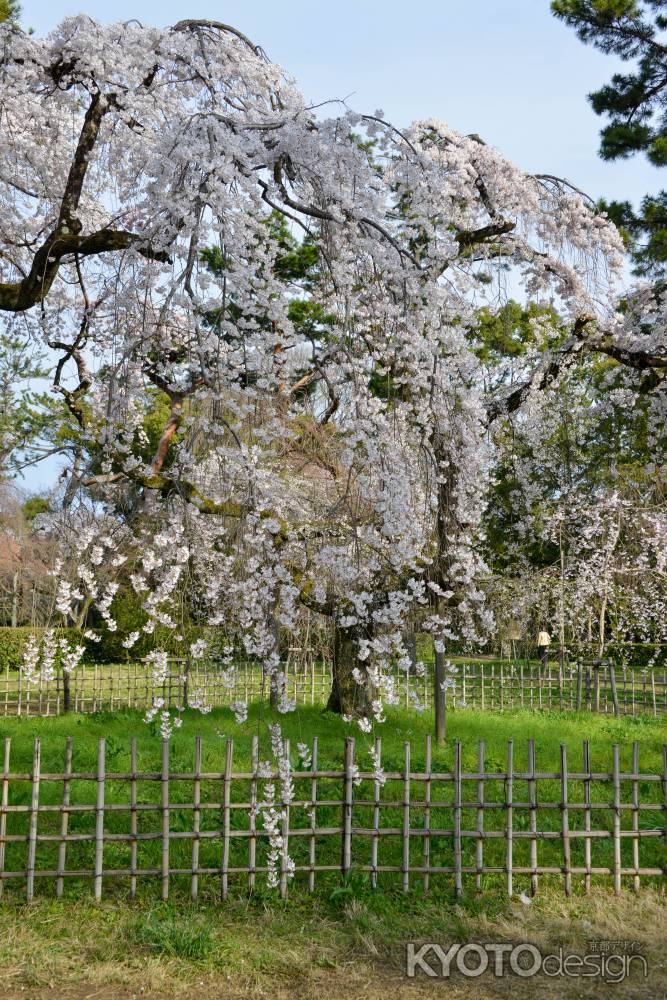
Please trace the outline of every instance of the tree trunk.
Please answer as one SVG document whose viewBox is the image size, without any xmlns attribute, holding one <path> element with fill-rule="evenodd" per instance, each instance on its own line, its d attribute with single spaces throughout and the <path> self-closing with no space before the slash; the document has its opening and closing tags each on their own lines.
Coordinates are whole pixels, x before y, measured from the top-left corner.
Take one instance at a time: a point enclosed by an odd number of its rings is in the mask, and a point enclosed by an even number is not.
<svg viewBox="0 0 667 1000">
<path fill-rule="evenodd" d="M 370 709 L 371 696 L 367 686 L 358 684 L 353 675 L 353 670 L 358 667 L 365 672 L 364 664 L 358 659 L 357 635 L 353 629 L 344 629 L 334 623 L 333 661 L 332 670 L 332 688 L 327 704 L 327 710 L 340 714 L 351 715 L 366 715 Z"/>
<path fill-rule="evenodd" d="M 444 746 L 446 735 L 446 692 L 442 686 L 446 678 L 445 662 L 446 664 L 445 653 L 436 651 L 435 654 L 435 674 L 434 693 L 435 727 L 436 742 L 439 747 Z"/>
<path fill-rule="evenodd" d="M 11 616 L 11 627 L 16 628 L 18 624 L 19 596 L 19 575 L 18 571 L 13 574 L 12 583 L 12 593 Z"/>
<path fill-rule="evenodd" d="M 407 653 L 410 659 L 410 674 L 415 675 L 417 666 L 417 635 L 414 629 L 409 629 L 404 633 L 403 640 Z"/>
</svg>

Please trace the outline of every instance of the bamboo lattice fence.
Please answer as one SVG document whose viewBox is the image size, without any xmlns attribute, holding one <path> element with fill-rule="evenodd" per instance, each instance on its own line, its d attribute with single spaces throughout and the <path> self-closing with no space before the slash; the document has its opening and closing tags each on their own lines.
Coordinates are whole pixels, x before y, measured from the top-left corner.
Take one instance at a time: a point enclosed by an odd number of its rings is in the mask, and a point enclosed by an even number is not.
<svg viewBox="0 0 667 1000">
<path fill-rule="evenodd" d="M 523 888 L 535 894 L 541 880 L 559 879 L 566 894 L 590 890 L 592 883 L 611 881 L 617 894 L 625 883 L 638 891 L 642 879 L 663 880 L 667 874 L 667 745 L 663 749 L 662 767 L 640 770 L 638 744 L 614 746 L 610 759 L 594 753 L 586 740 L 575 763 L 561 744 L 558 769 L 539 769 L 535 744 L 529 740 L 523 766 L 517 766 L 514 741 L 508 742 L 504 761 L 487 757 L 484 743 L 464 749 L 460 741 L 438 753 L 434 768 L 430 737 L 422 748 L 405 742 L 403 755 L 383 761 L 384 772 L 359 770 L 353 739 L 348 738 L 334 768 L 319 767 L 317 738 L 313 740 L 307 769 L 292 768 L 293 798 L 276 803 L 282 840 L 279 850 L 278 883 L 281 896 L 287 895 L 290 862 L 294 863 L 296 878 L 313 891 L 326 876 L 344 879 L 357 870 L 372 888 L 399 884 L 405 892 L 417 885 L 427 892 L 437 881 L 460 895 L 469 887 L 479 894 L 500 884 L 510 896 Z M 268 780 L 281 787 L 275 764 L 270 772 L 260 762 L 257 736 L 249 753 L 236 754 L 232 739 L 207 746 L 195 738 L 189 768 L 171 766 L 175 751 L 167 740 L 154 750 L 153 769 L 139 766 L 136 739 L 123 749 L 100 740 L 95 761 L 83 746 L 86 769 L 76 770 L 73 739 L 66 739 L 63 770 L 46 770 L 39 738 L 33 742 L 31 770 L 11 770 L 11 741 L 5 739 L 0 806 L 0 888 L 34 898 L 36 886 L 59 897 L 75 883 L 91 880 L 95 899 L 116 891 L 137 895 L 139 883 L 157 878 L 165 900 L 176 883 L 196 900 L 206 879 L 226 899 L 231 892 L 252 891 L 268 868 L 268 836 L 261 808 Z M 383 748 L 377 739 L 374 750 L 381 761 Z"/>
<path fill-rule="evenodd" d="M 27 684 L 20 673 L 7 671 L 0 685 L 0 715 L 39 716 L 57 715 L 68 709 L 80 712 L 112 711 L 124 708 L 148 709 L 160 697 L 169 708 L 191 705 L 199 698 L 210 707 L 226 706 L 238 700 L 251 701 L 265 696 L 269 688 L 258 665 L 242 662 L 236 669 L 234 683 L 229 686 L 224 674 L 210 665 L 198 661 L 190 665 L 173 661 L 167 680 L 157 685 L 144 663 L 80 666 L 65 679 L 60 673 L 52 681 Z M 612 661 L 543 667 L 527 663 L 477 662 L 456 664 L 448 680 L 447 701 L 449 708 L 508 709 L 587 709 L 605 713 L 667 715 L 667 670 L 637 669 L 615 666 Z M 289 664 L 284 667 L 287 678 L 287 697 L 299 704 L 325 703 L 331 688 L 331 671 L 328 663 L 311 661 L 303 670 Z M 394 679 L 400 702 L 406 707 L 433 706 L 433 667 L 427 663 L 422 674 L 394 671 Z"/>
</svg>

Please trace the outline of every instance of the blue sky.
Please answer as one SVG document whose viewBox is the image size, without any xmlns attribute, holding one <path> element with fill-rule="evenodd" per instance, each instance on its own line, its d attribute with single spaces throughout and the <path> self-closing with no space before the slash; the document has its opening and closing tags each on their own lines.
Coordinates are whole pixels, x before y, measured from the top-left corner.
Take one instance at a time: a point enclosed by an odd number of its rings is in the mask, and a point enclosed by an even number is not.
<svg viewBox="0 0 667 1000">
<path fill-rule="evenodd" d="M 416 0 L 411 4 L 389 0 L 338 0 L 334 4 L 314 0 L 269 0 L 183 3 L 172 0 L 115 0 L 112 5 L 95 0 L 23 0 L 23 23 L 44 35 L 65 17 L 83 11 L 102 21 L 137 19 L 146 24 L 169 25 L 185 17 L 218 19 L 240 28 L 295 77 L 311 103 L 341 97 L 360 112 L 380 109 L 399 126 L 416 118 L 437 116 L 463 132 L 476 132 L 527 171 L 553 173 L 567 178 L 595 197 L 637 198 L 660 185 L 658 171 L 641 158 L 605 164 L 597 156 L 599 121 L 586 102 L 586 95 L 605 81 L 619 65 L 616 60 L 580 43 L 575 34 L 551 16 L 549 0 Z M 57 466 L 51 461 L 28 471 L 23 485 L 32 491 L 52 483 Z"/>
</svg>

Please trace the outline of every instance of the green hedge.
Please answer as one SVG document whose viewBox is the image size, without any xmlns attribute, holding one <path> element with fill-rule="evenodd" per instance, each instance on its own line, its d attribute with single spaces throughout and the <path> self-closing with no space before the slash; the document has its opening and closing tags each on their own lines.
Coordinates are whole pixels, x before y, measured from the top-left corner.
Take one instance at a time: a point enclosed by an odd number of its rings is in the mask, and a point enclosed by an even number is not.
<svg viewBox="0 0 667 1000">
<path fill-rule="evenodd" d="M 17 670 L 20 665 L 25 647 L 29 637 L 33 635 L 41 636 L 47 629 L 26 626 L 22 627 L 0 627 L 0 673 L 9 670 Z M 57 638 L 66 637 L 70 644 L 78 644 L 83 642 L 86 647 L 94 645 L 84 640 L 80 631 L 73 628 L 54 628 Z"/>
<path fill-rule="evenodd" d="M 650 666 L 655 669 L 667 668 L 667 645 L 649 643 L 627 642 L 610 642 L 605 646 L 604 657 L 610 658 L 618 665 L 639 669 Z M 568 651 L 571 659 L 581 658 L 586 659 L 593 659 L 597 657 L 597 646 L 586 644 L 574 644 L 568 644 Z"/>
<path fill-rule="evenodd" d="M 85 647 L 84 662 L 95 663 L 119 663 L 138 660 L 157 647 L 177 655 L 183 655 L 183 643 L 176 642 L 173 631 L 162 627 L 157 629 L 155 635 L 149 636 L 144 634 L 130 650 L 123 647 L 122 642 L 131 629 L 114 632 L 106 630 L 95 630 L 100 636 L 100 641 L 85 639 L 80 631 L 74 628 L 54 628 L 57 638 L 66 637 L 70 645 L 82 643 Z M 32 635 L 42 636 L 46 628 L 20 627 L 0 627 L 0 673 L 10 670 L 18 670 L 28 638 Z M 183 632 L 187 646 L 200 638 L 207 639 L 211 652 L 215 653 L 217 647 L 225 644 L 222 630 L 204 626 L 190 626 Z"/>
</svg>

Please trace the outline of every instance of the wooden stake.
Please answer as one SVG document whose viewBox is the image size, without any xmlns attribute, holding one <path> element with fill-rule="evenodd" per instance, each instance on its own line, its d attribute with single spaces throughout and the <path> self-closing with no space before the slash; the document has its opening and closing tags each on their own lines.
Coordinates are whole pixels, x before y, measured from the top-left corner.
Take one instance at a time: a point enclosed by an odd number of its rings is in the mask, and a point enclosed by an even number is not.
<svg viewBox="0 0 667 1000">
<path fill-rule="evenodd" d="M 484 808 L 485 788 L 484 784 L 485 756 L 485 742 L 480 740 L 478 746 L 478 768 L 477 801 L 478 805 L 476 814 L 477 822 L 476 857 L 476 889 L 477 895 L 481 895 L 482 891 L 483 861 Z"/>
<path fill-rule="evenodd" d="M 348 736 L 345 741 L 343 804 L 342 826 L 343 828 L 341 869 L 343 877 L 347 875 L 351 867 L 351 847 L 352 837 L 351 833 L 353 798 L 353 773 L 354 739 Z"/>
<path fill-rule="evenodd" d="M 37 737 L 34 742 L 32 775 L 31 776 L 31 804 L 29 822 L 27 858 L 27 872 L 26 895 L 28 901 L 32 901 L 34 894 L 34 878 L 36 855 L 36 843 L 38 823 L 40 780 L 41 742 Z"/>
<path fill-rule="evenodd" d="M 635 892 L 639 892 L 640 888 L 639 861 L 639 755 L 639 745 L 635 740 L 632 745 L 632 765 L 633 769 L 632 788 L 632 829 L 633 833 L 632 850 L 633 865 L 635 872 L 633 879 L 633 887 Z"/>
<path fill-rule="evenodd" d="M 430 826 L 431 777 L 432 762 L 431 743 L 431 737 L 428 733 L 426 736 L 425 757 L 425 770 L 426 778 L 424 784 L 424 815 L 423 822 L 424 826 L 423 847 L 423 866 L 425 870 L 423 874 L 423 889 L 425 894 L 429 892 L 430 880 Z"/>
<path fill-rule="evenodd" d="M 193 833 L 191 859 L 192 874 L 191 879 L 191 897 L 194 901 L 198 898 L 199 860 L 200 851 L 201 797 L 201 772 L 202 756 L 201 737 L 195 737 L 194 760 L 193 805 Z"/>
<path fill-rule="evenodd" d="M 223 779 L 222 853 L 221 866 L 221 893 L 223 901 L 228 899 L 228 876 L 230 841 L 230 814 L 231 792 L 231 779 L 233 755 L 233 739 L 227 739 L 226 746 L 225 767 Z"/>
<path fill-rule="evenodd" d="M 462 893 L 462 855 L 461 832 L 461 812 L 462 792 L 461 769 L 461 742 L 457 740 L 454 746 L 454 808 L 453 812 L 454 822 L 454 834 L 455 896 L 460 899 Z"/>
<path fill-rule="evenodd" d="M 311 832 L 309 840 L 309 878 L 308 883 L 310 892 L 314 892 L 315 886 L 316 842 L 315 832 L 317 825 L 316 813 L 317 797 L 317 778 L 318 756 L 318 739 L 314 735 L 312 743 L 312 754 L 311 767 L 313 774 L 311 782 L 310 824 Z"/>
<path fill-rule="evenodd" d="M 561 769 L 561 824 L 564 864 L 563 869 L 566 896 L 570 896 L 572 891 L 570 834 L 568 804 L 568 782 L 567 751 L 565 743 L 561 743 L 560 747 Z"/>
<path fill-rule="evenodd" d="M 591 830 L 591 787 L 590 789 L 591 777 L 589 741 L 584 739 L 583 744 L 583 770 L 586 776 L 583 783 L 584 807 L 584 812 L 583 816 L 585 833 L 589 834 Z M 586 870 L 584 879 L 585 891 L 588 894 L 591 888 L 591 839 L 589 835 L 584 838 L 584 863 Z"/>
<path fill-rule="evenodd" d="M 130 832 L 131 836 L 130 849 L 130 867 L 131 871 L 130 882 L 130 895 L 133 900 L 136 896 L 137 882 L 137 858 L 138 846 L 137 842 L 138 830 L 137 789 L 137 738 L 133 736 L 131 740 L 130 759 L 131 776 L 130 781 Z"/>
<path fill-rule="evenodd" d="M 531 895 L 536 896 L 538 889 L 538 876 L 537 872 L 538 862 L 537 819 L 537 799 L 535 751 L 535 741 L 531 738 L 528 742 L 528 771 L 530 776 L 528 780 L 529 816 L 529 828 L 531 833 L 530 846 L 531 884 Z"/>
<path fill-rule="evenodd" d="M 2 786 L 0 804 L 0 897 L 2 896 L 4 885 L 4 879 L 1 878 L 5 868 L 6 844 L 5 840 L 7 828 L 7 810 L 9 799 L 9 782 L 11 738 L 6 737 L 4 741 L 3 769 Z"/>
<path fill-rule="evenodd" d="M 621 812 L 620 806 L 621 802 L 620 768 L 619 761 L 619 744 L 613 744 L 613 834 L 614 862 L 614 890 L 616 895 L 620 895 L 621 889 Z"/>
<path fill-rule="evenodd" d="M 402 876 L 403 892 L 409 891 L 410 873 L 410 756 L 410 743 L 406 741 L 404 745 L 403 803 L 402 851 Z"/>
<path fill-rule="evenodd" d="M 507 750 L 507 774 L 505 786 L 506 790 L 506 856 L 507 888 L 508 896 L 511 897 L 513 893 L 513 741 L 509 740 Z"/>
<path fill-rule="evenodd" d="M 56 882 L 56 895 L 59 899 L 63 895 L 64 881 L 64 873 L 66 866 L 66 854 L 69 813 L 70 795 L 70 783 L 72 768 L 73 739 L 70 735 L 66 740 L 65 761 L 65 767 L 63 781 L 63 788 L 60 833 L 61 839 L 58 852 L 58 876 Z"/>
<path fill-rule="evenodd" d="M 98 745 L 97 775 L 95 821 L 95 855 L 94 878 L 94 893 L 96 902 L 101 900 L 102 892 L 103 861 L 104 843 L 104 819 L 105 797 L 105 738 L 100 738 Z"/>
<path fill-rule="evenodd" d="M 256 857 L 257 839 L 256 835 L 257 825 L 257 800 L 259 753 L 259 737 L 255 733 L 252 738 L 251 757 L 251 767 L 252 775 L 250 783 L 249 837 L 248 854 L 248 891 L 251 895 L 254 890 L 256 877 Z"/>
</svg>

